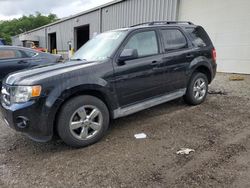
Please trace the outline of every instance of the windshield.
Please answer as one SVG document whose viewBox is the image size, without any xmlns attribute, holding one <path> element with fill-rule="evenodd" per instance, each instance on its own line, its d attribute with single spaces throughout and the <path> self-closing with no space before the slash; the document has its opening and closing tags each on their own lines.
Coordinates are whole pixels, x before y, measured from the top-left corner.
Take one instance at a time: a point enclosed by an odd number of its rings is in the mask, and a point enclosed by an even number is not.
<svg viewBox="0 0 250 188">
<path fill-rule="evenodd" d="M 106 59 L 110 57 L 114 51 L 118 47 L 125 37 L 126 35 L 126 31 L 110 31 L 112 32 L 108 32 L 100 34 L 95 37 L 89 41 L 83 46 L 72 56 L 71 60 L 77 60 L 96 61 L 101 61 Z"/>
</svg>

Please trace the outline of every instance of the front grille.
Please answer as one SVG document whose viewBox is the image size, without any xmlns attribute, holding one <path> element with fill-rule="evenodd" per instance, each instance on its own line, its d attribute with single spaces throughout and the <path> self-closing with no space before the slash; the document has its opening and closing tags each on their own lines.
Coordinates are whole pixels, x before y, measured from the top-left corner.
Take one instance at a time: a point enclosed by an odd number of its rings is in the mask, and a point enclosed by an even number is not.
<svg viewBox="0 0 250 188">
<path fill-rule="evenodd" d="M 10 99 L 11 101 L 10 97 L 11 98 L 10 96 L 10 92 L 11 88 L 9 86 L 5 85 L 3 85 L 2 88 L 1 93 L 1 97 L 2 103 L 7 104 L 5 105 L 10 105 Z"/>
</svg>

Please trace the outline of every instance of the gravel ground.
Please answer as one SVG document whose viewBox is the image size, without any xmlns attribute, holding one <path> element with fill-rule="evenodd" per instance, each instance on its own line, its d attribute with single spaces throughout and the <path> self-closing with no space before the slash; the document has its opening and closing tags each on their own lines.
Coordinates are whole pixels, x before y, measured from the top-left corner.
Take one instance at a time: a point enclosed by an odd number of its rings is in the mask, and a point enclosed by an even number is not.
<svg viewBox="0 0 250 188">
<path fill-rule="evenodd" d="M 210 93 L 205 103 L 195 107 L 186 106 L 181 99 L 149 109 L 131 116 L 114 121 L 106 137 L 98 143 L 89 147 L 80 149 L 71 149 L 60 141 L 52 141 L 45 144 L 33 142 L 24 136 L 6 127 L 0 121 L 0 187 L 110 187 L 250 187 L 250 116 L 249 112 L 250 106 L 250 76 L 245 76 L 245 81 L 229 81 L 229 74 L 218 74 L 216 79 L 210 87 Z M 196 151 L 185 156 L 175 154 L 182 147 L 188 147 Z M 145 132 L 149 138 L 141 140 L 136 140 L 133 134 Z"/>
</svg>

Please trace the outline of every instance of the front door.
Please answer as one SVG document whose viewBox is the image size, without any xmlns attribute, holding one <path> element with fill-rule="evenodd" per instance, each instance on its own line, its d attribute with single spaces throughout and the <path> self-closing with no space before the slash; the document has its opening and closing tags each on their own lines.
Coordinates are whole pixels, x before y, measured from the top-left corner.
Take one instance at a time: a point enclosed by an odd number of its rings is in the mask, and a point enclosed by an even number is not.
<svg viewBox="0 0 250 188">
<path fill-rule="evenodd" d="M 124 106 L 133 104 L 153 97 L 161 94 L 164 90 L 162 86 L 163 74 L 159 71 L 161 66 L 162 60 L 163 55 L 159 53 L 159 41 L 155 30 L 146 30 L 142 31 L 137 31 L 131 34 L 125 43 L 123 49 L 136 49 L 138 53 L 138 58 L 126 61 L 121 64 L 114 63 L 115 81 L 116 90 L 118 95 L 120 106 Z"/>
</svg>

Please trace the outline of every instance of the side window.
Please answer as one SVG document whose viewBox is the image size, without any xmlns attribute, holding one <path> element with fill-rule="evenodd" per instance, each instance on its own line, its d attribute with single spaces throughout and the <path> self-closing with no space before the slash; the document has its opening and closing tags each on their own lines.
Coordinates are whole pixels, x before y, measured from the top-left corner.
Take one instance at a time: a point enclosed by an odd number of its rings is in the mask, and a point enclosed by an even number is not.
<svg viewBox="0 0 250 188">
<path fill-rule="evenodd" d="M 211 42 L 207 34 L 203 28 L 201 27 L 197 27 L 195 28 L 188 28 L 186 29 L 190 36 L 193 44 L 197 47 L 205 47 L 210 45 L 211 43 Z"/>
<path fill-rule="evenodd" d="M 147 31 L 139 33 L 138 33 L 131 37 L 127 44 L 126 43 L 125 49 L 136 49 L 138 52 L 138 56 L 141 57 L 153 55 L 158 54 L 158 52 L 159 52 L 157 39 L 155 31 Z"/>
<path fill-rule="evenodd" d="M 25 57 L 25 56 L 22 52 L 18 50 L 8 49 L 0 49 L 0 59 L 16 59 Z"/>
<path fill-rule="evenodd" d="M 163 36 L 165 51 L 177 50 L 182 49 L 187 47 L 187 41 L 185 37 L 182 33 L 182 32 L 177 29 L 166 29 L 161 31 Z"/>
<path fill-rule="evenodd" d="M 18 54 L 15 54 L 17 53 L 13 50 L 5 49 L 1 49 L 0 52 L 0 59 L 12 59 L 16 58 Z"/>
<path fill-rule="evenodd" d="M 14 50 L 15 52 L 15 58 L 24 58 L 26 56 L 19 50 Z"/>
<path fill-rule="evenodd" d="M 31 51 L 22 51 L 28 56 L 26 57 L 32 58 L 30 57 L 34 57 L 38 55 L 38 53 Z"/>
</svg>

